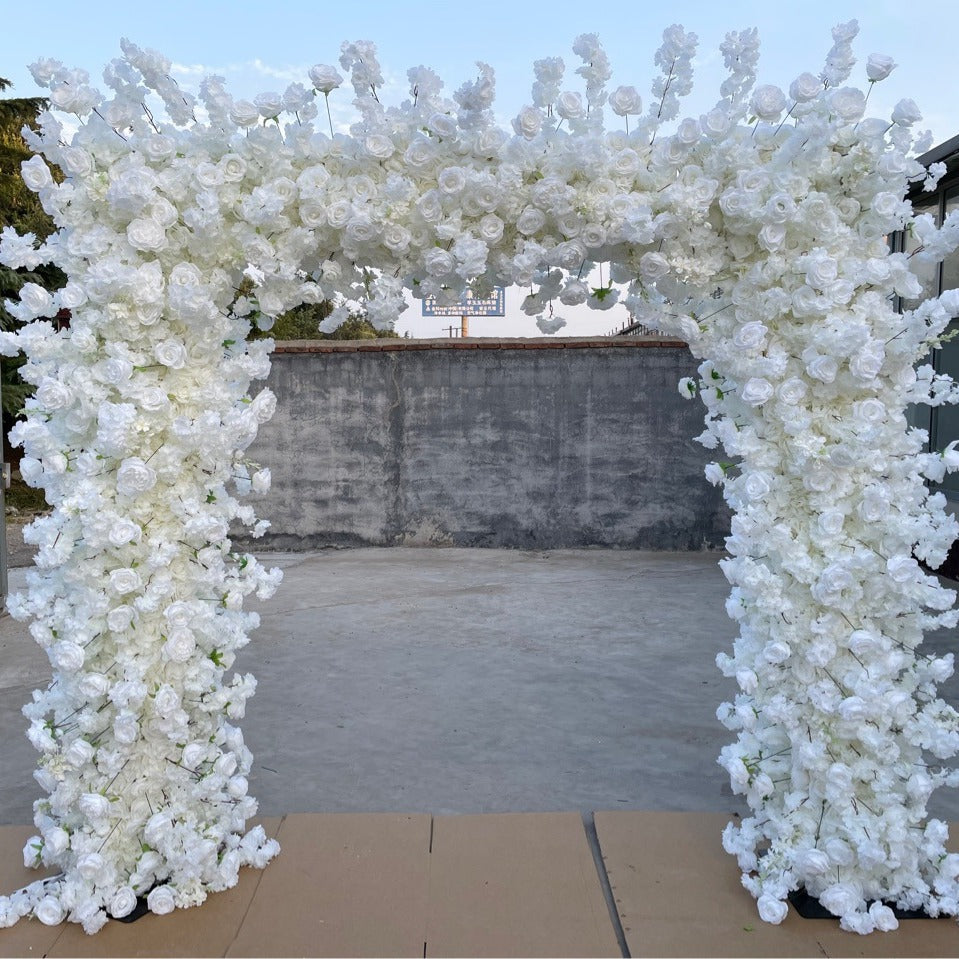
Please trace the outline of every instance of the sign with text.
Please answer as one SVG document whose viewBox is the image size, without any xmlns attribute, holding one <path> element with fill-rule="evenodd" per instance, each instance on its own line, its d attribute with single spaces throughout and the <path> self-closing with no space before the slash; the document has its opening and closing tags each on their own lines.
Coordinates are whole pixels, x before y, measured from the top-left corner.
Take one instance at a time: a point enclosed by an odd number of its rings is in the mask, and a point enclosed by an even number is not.
<svg viewBox="0 0 959 959">
<path fill-rule="evenodd" d="M 429 317 L 470 316 L 482 317 L 505 316 L 505 289 L 501 287 L 495 287 L 489 297 L 476 297 L 468 290 L 461 295 L 459 302 L 451 305 L 442 305 L 437 303 L 435 297 L 427 297 L 422 300 L 422 315 Z"/>
</svg>

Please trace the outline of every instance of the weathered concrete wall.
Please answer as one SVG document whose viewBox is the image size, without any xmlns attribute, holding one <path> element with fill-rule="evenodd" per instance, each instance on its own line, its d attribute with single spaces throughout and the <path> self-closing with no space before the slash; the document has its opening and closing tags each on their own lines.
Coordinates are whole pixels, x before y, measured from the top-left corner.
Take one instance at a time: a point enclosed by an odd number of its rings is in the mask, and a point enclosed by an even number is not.
<svg viewBox="0 0 959 959">
<path fill-rule="evenodd" d="M 274 524 L 266 539 L 273 549 L 304 549 L 327 545 L 445 545 L 550 548 L 596 545 L 627 548 L 692 549 L 721 546 L 729 518 L 719 494 L 702 477 L 707 452 L 691 440 L 702 428 L 702 405 L 680 398 L 676 381 L 695 367 L 683 345 L 622 340 L 467 340 L 286 344 L 276 353 L 269 384 L 279 398 L 278 412 L 250 450 L 251 458 L 273 469 L 273 493 L 258 511 Z"/>
</svg>

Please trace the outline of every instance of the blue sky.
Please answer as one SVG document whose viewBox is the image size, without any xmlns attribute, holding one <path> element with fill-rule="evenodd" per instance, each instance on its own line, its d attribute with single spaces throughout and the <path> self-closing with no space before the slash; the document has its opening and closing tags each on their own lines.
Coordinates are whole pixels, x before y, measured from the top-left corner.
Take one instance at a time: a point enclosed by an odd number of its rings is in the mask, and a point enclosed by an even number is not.
<svg viewBox="0 0 959 959">
<path fill-rule="evenodd" d="M 756 26 L 761 40 L 760 81 L 786 85 L 804 69 L 817 73 L 831 44 L 830 29 L 835 23 L 858 18 L 861 32 L 855 46 L 859 61 L 852 80 L 863 84 L 865 59 L 873 52 L 891 54 L 900 66 L 870 96 L 870 114 L 883 115 L 903 96 L 917 101 L 936 143 L 959 133 L 959 112 L 952 75 L 955 31 L 948 5 L 942 5 L 943 29 L 936 29 L 932 14 L 918 16 L 914 5 L 886 0 L 855 3 L 844 0 L 758 3 L 741 0 L 678 0 L 670 5 L 612 0 L 602 4 L 516 0 L 486 0 L 473 4 L 419 0 L 328 3 L 321 0 L 274 0 L 254 3 L 169 0 L 153 4 L 96 0 L 84 5 L 48 0 L 39 8 L 31 4 L 1 0 L 0 75 L 13 81 L 12 96 L 37 95 L 26 64 L 45 55 L 88 70 L 97 80 L 105 64 L 119 53 L 120 36 L 161 51 L 174 62 L 174 75 L 185 87 L 195 87 L 204 71 L 224 76 L 233 95 L 247 98 L 267 90 L 282 90 L 293 80 L 306 80 L 306 70 L 315 63 L 337 63 L 341 41 L 362 39 L 376 42 L 387 83 L 380 100 L 403 99 L 407 67 L 423 64 L 439 72 L 450 92 L 475 75 L 476 60 L 491 63 L 497 74 L 497 115 L 505 125 L 529 99 L 533 60 L 546 56 L 564 56 L 569 80 L 578 61 L 569 48 L 580 32 L 598 33 L 615 71 L 611 86 L 633 84 L 645 95 L 654 75 L 653 56 L 666 26 L 677 21 L 699 36 L 695 88 L 683 112 L 696 115 L 714 104 L 723 75 L 718 47 L 727 30 Z M 536 335 L 533 321 L 514 312 L 505 320 L 475 320 L 471 326 L 476 335 Z M 625 320 L 625 310 L 618 308 L 605 313 L 570 316 L 566 333 L 603 333 Z M 397 328 L 421 335 L 438 334 L 437 321 L 412 316 L 412 310 L 403 315 Z M 349 87 L 331 96 L 337 123 L 350 122 Z"/>
</svg>

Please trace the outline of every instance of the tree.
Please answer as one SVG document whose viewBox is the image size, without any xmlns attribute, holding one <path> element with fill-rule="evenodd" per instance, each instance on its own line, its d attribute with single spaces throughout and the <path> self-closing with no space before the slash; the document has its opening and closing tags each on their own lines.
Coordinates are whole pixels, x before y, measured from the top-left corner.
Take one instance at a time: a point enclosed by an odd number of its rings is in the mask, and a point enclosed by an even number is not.
<svg viewBox="0 0 959 959">
<path fill-rule="evenodd" d="M 33 156 L 21 134 L 24 125 L 34 125 L 37 115 L 48 105 L 44 97 L 0 99 L 0 227 L 12 227 L 21 234 L 32 233 L 43 240 L 56 230 L 53 221 L 43 209 L 37 196 L 25 186 L 20 173 L 21 163 Z M 63 285 L 65 278 L 61 271 L 49 265 L 38 267 L 35 271 L 13 270 L 0 265 L 0 328 L 7 330 L 15 328 L 19 323 L 3 306 L 3 300 L 15 298 L 25 283 L 32 282 L 52 291 Z M 18 375 L 23 359 L 3 357 L 0 361 L 0 389 L 2 393 L 3 430 L 4 436 L 22 409 L 24 401 L 31 391 Z M 12 84 L 0 76 L 0 92 L 7 90 Z"/>
<path fill-rule="evenodd" d="M 325 301 L 318 304 L 303 304 L 278 317 L 273 327 L 263 335 L 279 340 L 317 339 L 324 340 L 343 340 L 388 338 L 397 336 L 394 330 L 378 330 L 362 314 L 353 314 L 333 332 L 325 333 L 319 331 L 319 324 L 332 312 L 332 304 Z"/>
</svg>

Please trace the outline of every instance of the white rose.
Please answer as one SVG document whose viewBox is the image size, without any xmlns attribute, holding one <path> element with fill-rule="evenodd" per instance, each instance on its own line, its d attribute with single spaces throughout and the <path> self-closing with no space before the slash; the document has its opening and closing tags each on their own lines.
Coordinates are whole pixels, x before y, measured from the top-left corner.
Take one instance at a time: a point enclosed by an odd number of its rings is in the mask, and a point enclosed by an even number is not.
<svg viewBox="0 0 959 959">
<path fill-rule="evenodd" d="M 85 654 L 82 647 L 72 641 L 60 641 L 53 646 L 50 651 L 51 662 L 55 668 L 68 672 L 77 672 L 82 666 L 85 659 Z"/>
<path fill-rule="evenodd" d="M 905 126 L 909 126 L 917 122 L 923 118 L 920 110 L 913 100 L 909 99 L 902 99 L 896 104 L 891 117 L 894 123 Z"/>
<path fill-rule="evenodd" d="M 739 327 L 733 335 L 733 343 L 739 350 L 754 350 L 759 348 L 764 344 L 767 332 L 766 326 L 758 321 L 750 321 Z"/>
<path fill-rule="evenodd" d="M 872 54 L 868 57 L 866 70 L 868 79 L 872 82 L 877 82 L 882 80 L 889 76 L 892 71 L 897 65 L 893 58 L 887 55 L 879 54 Z"/>
<path fill-rule="evenodd" d="M 747 495 L 751 501 L 757 501 L 762 499 L 769 493 L 772 488 L 772 482 L 769 474 L 762 471 L 752 471 L 746 477 L 744 484 L 744 488 Z"/>
<path fill-rule="evenodd" d="M 184 344 L 178 339 L 167 339 L 155 345 L 153 352 L 155 357 L 160 364 L 172 369 L 181 369 L 185 367 L 188 359 Z"/>
<path fill-rule="evenodd" d="M 504 231 L 504 222 L 495 214 L 491 213 L 485 215 L 479 222 L 479 234 L 481 239 L 488 244 L 494 244 L 500 240 Z"/>
<path fill-rule="evenodd" d="M 723 482 L 725 475 L 723 468 L 717 463 L 711 461 L 704 469 L 705 477 L 710 484 L 716 486 Z"/>
<path fill-rule="evenodd" d="M 525 106 L 511 123 L 516 134 L 523 137 L 528 140 L 534 139 L 541 132 L 543 120 L 541 111 L 531 106 Z"/>
<path fill-rule="evenodd" d="M 809 286 L 815 289 L 822 290 L 835 281 L 838 276 L 838 265 L 835 259 L 822 255 L 823 256 L 809 257 L 806 261 L 806 281 Z"/>
<path fill-rule="evenodd" d="M 585 303 L 589 295 L 589 289 L 588 284 L 584 281 L 573 278 L 567 280 L 566 284 L 560 294 L 559 299 L 565 305 L 576 305 Z"/>
<path fill-rule="evenodd" d="M 400 253 L 408 248 L 411 238 L 411 234 L 406 228 L 399 224 L 394 223 L 386 226 L 383 232 L 382 240 L 384 245 L 390 250 L 395 253 Z"/>
<path fill-rule="evenodd" d="M 424 265 L 427 273 L 432 276 L 444 276 L 453 270 L 455 264 L 453 256 L 447 251 L 439 248 L 434 248 L 429 250 L 424 258 Z"/>
<path fill-rule="evenodd" d="M 788 906 L 786 902 L 769 895 L 761 895 L 757 902 L 759 914 L 762 921 L 773 924 L 780 924 L 786 917 L 788 913 Z"/>
<path fill-rule="evenodd" d="M 588 249 L 594 249 L 603 246 L 607 240 L 606 228 L 599 224 L 590 223 L 585 226 L 582 232 L 581 237 L 582 242 Z"/>
<path fill-rule="evenodd" d="M 48 166 L 42 157 L 38 155 L 34 155 L 28 160 L 21 163 L 21 175 L 26 186 L 33 192 L 39 192 L 42 188 L 53 185 L 53 179 Z"/>
<path fill-rule="evenodd" d="M 170 661 L 181 663 L 188 661 L 196 649 L 196 643 L 192 631 L 183 627 L 178 627 L 171 630 L 163 647 L 163 653 Z"/>
<path fill-rule="evenodd" d="M 147 252 L 157 252 L 165 248 L 168 242 L 164 228 L 152 218 L 139 218 L 131 221 L 127 227 L 126 234 L 129 242 L 135 249 Z"/>
<path fill-rule="evenodd" d="M 44 846 L 44 840 L 39 836 L 31 836 L 27 841 L 22 850 L 24 867 L 30 869 L 37 865 L 41 860 L 41 853 Z"/>
<path fill-rule="evenodd" d="M 73 310 L 77 308 L 87 301 L 87 297 L 86 292 L 81 285 L 73 282 L 69 282 L 57 292 L 56 296 L 58 304 L 62 308 Z"/>
<path fill-rule="evenodd" d="M 208 752 L 207 745 L 199 743 L 190 743 L 184 747 L 181 758 L 182 764 L 191 770 L 196 768 L 199 764 L 205 760 Z"/>
<path fill-rule="evenodd" d="M 219 165 L 224 183 L 238 183 L 242 181 L 245 175 L 247 167 L 247 161 L 240 156 L 232 153 L 224 155 L 220 160 Z"/>
<path fill-rule="evenodd" d="M 46 849 L 55 856 L 60 855 L 68 849 L 70 844 L 70 836 L 63 827 L 55 826 L 44 831 L 44 844 Z"/>
<path fill-rule="evenodd" d="M 799 403 L 807 393 L 807 387 L 805 382 L 801 379 L 797 377 L 791 377 L 780 384 L 777 388 L 777 395 L 780 400 L 786 404 L 793 405 Z"/>
<path fill-rule="evenodd" d="M 849 883 L 837 882 L 827 887 L 819 896 L 820 903 L 834 915 L 839 916 L 854 912 L 863 902 L 861 890 Z"/>
<path fill-rule="evenodd" d="M 613 112 L 618 116 L 639 115 L 642 111 L 642 99 L 634 86 L 620 86 L 610 94 L 608 101 Z"/>
<path fill-rule="evenodd" d="M 787 102 L 785 96 L 779 87 L 772 85 L 761 85 L 755 89 L 750 104 L 750 111 L 761 120 L 770 121 L 776 120 L 786 108 Z"/>
<path fill-rule="evenodd" d="M 444 194 L 451 196 L 459 193 L 466 187 L 466 179 L 464 171 L 461 167 L 453 166 L 442 170 L 437 180 L 437 184 L 440 191 Z"/>
<path fill-rule="evenodd" d="M 271 487 L 271 472 L 269 468 L 264 468 L 255 472 L 252 477 L 251 484 L 253 492 L 263 494 L 269 491 Z"/>
<path fill-rule="evenodd" d="M 310 68 L 309 75 L 311 81 L 315 89 L 327 95 L 342 84 L 343 78 L 333 66 L 320 64 Z"/>
<path fill-rule="evenodd" d="M 94 168 L 93 157 L 85 150 L 78 147 L 66 147 L 61 152 L 59 164 L 70 176 L 81 177 L 88 175 Z"/>
<path fill-rule="evenodd" d="M 19 297 L 21 304 L 29 310 L 33 316 L 44 316 L 52 312 L 53 300 L 51 295 L 47 290 L 35 283 L 26 283 L 20 288 Z"/>
<path fill-rule="evenodd" d="M 870 906 L 868 912 L 874 924 L 875 929 L 881 932 L 888 932 L 893 931 L 899 928 L 899 924 L 894 912 L 890 907 L 875 900 Z"/>
<path fill-rule="evenodd" d="M 585 115 L 585 110 L 583 104 L 581 95 L 577 92 L 569 91 L 564 91 L 559 96 L 556 103 L 556 113 L 562 118 L 568 120 L 575 120 L 580 118 Z"/>
<path fill-rule="evenodd" d="M 543 228 L 546 218 L 542 211 L 535 207 L 526 206 L 517 220 L 516 227 L 518 231 L 527 235 L 531 235 L 536 233 Z"/>
<path fill-rule="evenodd" d="M 83 855 L 78 858 L 76 864 L 77 869 L 82 877 L 91 882 L 95 882 L 103 872 L 106 865 L 104 857 L 94 851 Z"/>
<path fill-rule="evenodd" d="M 230 111 L 230 116 L 233 122 L 242 127 L 248 127 L 257 124 L 260 120 L 260 111 L 254 103 L 246 100 L 239 100 L 234 102 Z"/>
<path fill-rule="evenodd" d="M 164 611 L 165 617 L 170 627 L 179 627 L 184 628 L 189 626 L 193 620 L 194 614 L 190 604 L 180 601 L 169 604 Z"/>
<path fill-rule="evenodd" d="M 878 399 L 873 397 L 853 404 L 853 418 L 868 426 L 875 426 L 880 424 L 886 419 L 886 406 Z"/>
<path fill-rule="evenodd" d="M 823 851 L 816 849 L 807 849 L 797 857 L 796 867 L 805 876 L 817 876 L 826 874 L 830 870 L 831 866 L 829 858 Z"/>
<path fill-rule="evenodd" d="M 113 735 L 117 742 L 123 744 L 128 745 L 136 742 L 139 735 L 139 724 L 136 716 L 131 713 L 125 711 L 118 714 L 114 720 L 113 725 Z"/>
<path fill-rule="evenodd" d="M 786 642 L 780 640 L 767 643 L 764 647 L 762 655 L 765 660 L 772 665 L 776 665 L 786 661 L 791 655 L 791 649 Z"/>
<path fill-rule="evenodd" d="M 118 548 L 130 542 L 138 542 L 142 534 L 142 530 L 137 524 L 126 518 L 120 518 L 111 525 L 108 535 L 108 539 L 113 546 Z"/>
<path fill-rule="evenodd" d="M 113 917 L 119 919 L 131 914 L 137 905 L 137 895 L 131 887 L 127 886 L 122 886 L 114 894 L 108 906 L 108 910 Z"/>
<path fill-rule="evenodd" d="M 117 386 L 122 384 L 133 375 L 133 366 L 131 362 L 125 359 L 117 357 L 111 357 L 98 363 L 96 369 L 102 379 L 107 383 Z"/>
<path fill-rule="evenodd" d="M 651 283 L 665 276 L 669 273 L 669 263 L 662 254 L 654 252 L 647 252 L 641 257 L 640 264 L 640 274 L 642 279 L 647 283 Z"/>
<path fill-rule="evenodd" d="M 235 776 L 230 778 L 227 784 L 227 791 L 230 796 L 236 799 L 241 798 L 247 794 L 249 787 L 248 780 L 243 776 Z"/>
<path fill-rule="evenodd" d="M 107 819 L 111 811 L 111 805 L 108 799 L 103 795 L 96 793 L 86 793 L 80 796 L 79 805 L 80 812 L 91 822 Z"/>
<path fill-rule="evenodd" d="M 740 396 L 743 402 L 751 406 L 759 406 L 768 401 L 774 394 L 774 388 L 768 380 L 760 377 L 752 377 L 741 387 Z"/>
<path fill-rule="evenodd" d="M 791 83 L 789 90 L 789 94 L 792 99 L 801 103 L 808 102 L 814 99 L 823 91 L 824 87 L 823 81 L 819 78 L 808 72 L 804 72 Z"/>
<path fill-rule="evenodd" d="M 136 590 L 140 588 L 142 584 L 141 578 L 139 574 L 136 570 L 129 568 L 119 568 L 110 572 L 109 577 L 110 586 L 117 594 L 122 595 Z"/>
<path fill-rule="evenodd" d="M 156 472 L 139 457 L 130 457 L 122 461 L 117 473 L 117 491 L 123 495 L 134 496 L 144 493 L 153 488 L 156 483 L 157 477 Z"/>
<path fill-rule="evenodd" d="M 46 376 L 37 389 L 36 397 L 44 409 L 50 411 L 64 408 L 71 402 L 72 396 L 70 389 L 60 382 Z"/>
<path fill-rule="evenodd" d="M 420 170 L 430 164 L 434 157 L 433 147 L 430 141 L 424 137 L 419 137 L 411 142 L 404 155 L 407 165 L 416 170 Z"/>
<path fill-rule="evenodd" d="M 253 101 L 261 116 L 268 119 L 276 117 L 283 111 L 283 98 L 279 93 L 273 92 L 265 92 L 256 96 Z"/>
<path fill-rule="evenodd" d="M 921 572 L 920 568 L 916 562 L 912 557 L 905 555 L 893 555 L 887 562 L 887 570 L 892 580 L 897 583 L 905 583 L 911 581 L 917 580 Z"/>
<path fill-rule="evenodd" d="M 148 159 L 154 162 L 161 162 L 173 156 L 175 149 L 175 145 L 172 139 L 164 135 L 158 134 L 153 134 L 141 141 L 141 149 Z"/>
<path fill-rule="evenodd" d="M 854 377 L 867 382 L 876 378 L 880 373 L 885 357 L 885 348 L 881 342 L 876 341 L 862 348 L 850 361 L 850 370 Z"/>
<path fill-rule="evenodd" d="M 850 87 L 844 87 L 831 91 L 828 101 L 831 109 L 843 122 L 853 122 L 861 118 L 865 110 L 865 97 L 861 90 Z"/>
<path fill-rule="evenodd" d="M 686 118 L 680 124 L 674 136 L 675 141 L 685 147 L 693 146 L 699 141 L 701 134 L 701 129 L 698 121 L 693 118 Z"/>
<path fill-rule="evenodd" d="M 172 912 L 175 907 L 174 895 L 172 889 L 167 885 L 162 885 L 155 888 L 148 894 L 147 901 L 147 905 L 151 912 L 157 915 L 164 915 Z"/>
<path fill-rule="evenodd" d="M 389 158 L 395 151 L 394 145 L 391 139 L 387 136 L 380 134 L 371 134 L 365 138 L 365 146 L 368 153 L 373 157 L 379 160 L 384 160 Z"/>
<path fill-rule="evenodd" d="M 157 691 L 154 698 L 154 708 L 157 714 L 161 717 L 167 717 L 173 714 L 180 706 L 180 697 L 170 684 L 164 684 Z"/>
<path fill-rule="evenodd" d="M 808 359 L 806 363 L 806 370 L 810 377 L 817 379 L 825 383 L 832 383 L 835 379 L 838 373 L 838 363 L 833 357 L 816 354 Z"/>
<path fill-rule="evenodd" d="M 437 136 L 441 138 L 451 137 L 455 134 L 457 129 L 456 120 L 448 114 L 438 112 L 431 115 L 427 122 L 428 129 Z"/>
<path fill-rule="evenodd" d="M 46 896 L 38 902 L 34 908 L 34 915 L 44 924 L 50 926 L 56 925 L 62 922 L 65 916 L 65 911 L 59 900 L 52 896 Z"/>
<path fill-rule="evenodd" d="M 95 753 L 95 749 L 90 743 L 83 739 L 75 739 L 63 753 L 63 757 L 68 764 L 78 769 L 91 761 Z"/>
<path fill-rule="evenodd" d="M 710 138 L 715 139 L 726 136 L 731 125 L 731 120 L 728 109 L 724 109 L 720 107 L 716 107 L 708 113 L 700 116 L 700 125 L 704 134 Z"/>
<path fill-rule="evenodd" d="M 845 516 L 840 510 L 825 510 L 819 517 L 817 522 L 821 532 L 827 535 L 838 535 L 844 526 Z"/>
<path fill-rule="evenodd" d="M 83 695 L 89 699 L 93 699 L 98 698 L 104 695 L 110 687 L 110 683 L 106 676 L 100 673 L 85 673 L 78 683 L 78 689 Z"/>
</svg>

